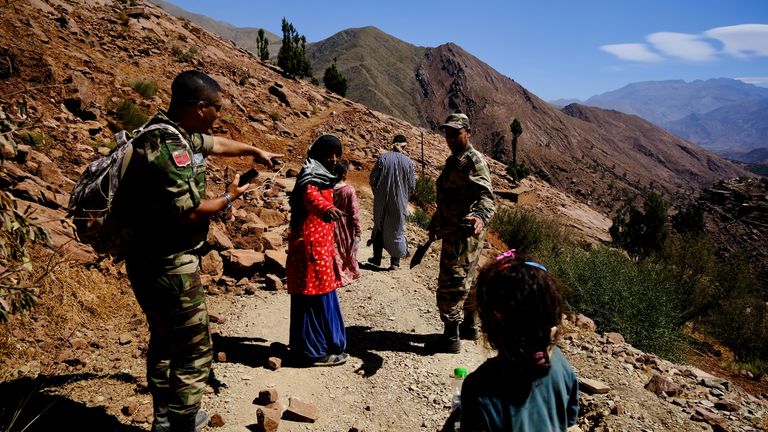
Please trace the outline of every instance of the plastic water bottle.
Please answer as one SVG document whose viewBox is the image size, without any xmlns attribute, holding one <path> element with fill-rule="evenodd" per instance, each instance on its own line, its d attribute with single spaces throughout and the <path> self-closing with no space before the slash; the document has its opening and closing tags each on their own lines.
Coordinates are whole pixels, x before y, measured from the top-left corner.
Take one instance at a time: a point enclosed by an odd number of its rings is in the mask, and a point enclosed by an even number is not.
<svg viewBox="0 0 768 432">
<path fill-rule="evenodd" d="M 451 415 L 455 418 L 453 431 L 460 431 L 461 412 L 460 414 L 461 406 L 461 389 L 464 379 L 467 375 L 467 369 L 464 367 L 458 367 L 454 369 L 452 395 Z"/>
</svg>

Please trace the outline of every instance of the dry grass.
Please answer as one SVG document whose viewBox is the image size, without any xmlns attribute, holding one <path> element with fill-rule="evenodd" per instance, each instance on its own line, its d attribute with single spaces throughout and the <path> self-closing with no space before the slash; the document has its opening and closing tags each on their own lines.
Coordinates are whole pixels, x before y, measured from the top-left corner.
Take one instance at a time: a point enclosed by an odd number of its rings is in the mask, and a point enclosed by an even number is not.
<svg viewBox="0 0 768 432">
<path fill-rule="evenodd" d="M 131 328 L 131 323 L 141 313 L 127 279 L 108 264 L 111 271 L 102 271 L 71 262 L 62 262 L 52 271 L 40 291 L 40 300 L 29 313 L 12 317 L 0 332 L 0 357 L 6 361 L 0 372 L 0 380 L 12 378 L 7 375 L 15 371 L 16 367 L 34 362 L 40 365 L 42 372 L 54 372 L 46 369 L 61 352 L 69 347 L 69 340 L 77 333 L 92 335 L 88 338 L 97 341 L 107 337 L 107 332 L 114 334 Z M 37 263 L 45 262 L 51 252 L 33 251 L 33 260 Z"/>
</svg>

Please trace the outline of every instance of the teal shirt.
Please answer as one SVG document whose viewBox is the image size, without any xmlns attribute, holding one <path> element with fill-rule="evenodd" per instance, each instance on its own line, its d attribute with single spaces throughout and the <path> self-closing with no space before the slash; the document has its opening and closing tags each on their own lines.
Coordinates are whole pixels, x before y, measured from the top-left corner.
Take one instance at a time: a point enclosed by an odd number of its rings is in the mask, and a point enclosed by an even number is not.
<svg viewBox="0 0 768 432">
<path fill-rule="evenodd" d="M 535 379 L 521 375 L 510 367 L 506 360 L 499 357 L 489 359 L 466 378 L 462 387 L 461 432 L 470 432 L 513 431 L 533 432 L 565 431 L 577 421 L 579 407 L 578 380 L 570 364 L 558 348 L 554 347 L 550 355 L 551 367 L 546 376 Z"/>
</svg>

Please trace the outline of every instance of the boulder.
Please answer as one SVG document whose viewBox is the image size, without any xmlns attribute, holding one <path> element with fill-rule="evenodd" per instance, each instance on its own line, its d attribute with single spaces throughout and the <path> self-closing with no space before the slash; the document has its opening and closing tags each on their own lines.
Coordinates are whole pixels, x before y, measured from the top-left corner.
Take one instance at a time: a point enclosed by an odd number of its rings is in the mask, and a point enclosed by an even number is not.
<svg viewBox="0 0 768 432">
<path fill-rule="evenodd" d="M 240 272 L 250 272 L 254 271 L 256 266 L 264 263 L 265 257 L 263 253 L 252 250 L 240 249 L 231 249 L 226 251 L 222 254 L 227 260 L 230 267 L 234 270 Z"/>
</svg>

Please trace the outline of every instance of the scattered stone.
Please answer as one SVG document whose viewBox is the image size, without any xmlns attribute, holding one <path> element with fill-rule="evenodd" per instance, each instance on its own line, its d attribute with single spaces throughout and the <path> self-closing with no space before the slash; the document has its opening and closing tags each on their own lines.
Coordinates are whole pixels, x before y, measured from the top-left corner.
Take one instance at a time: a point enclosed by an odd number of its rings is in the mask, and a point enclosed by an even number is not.
<svg viewBox="0 0 768 432">
<path fill-rule="evenodd" d="M 611 409 L 611 414 L 618 416 L 623 416 L 625 413 L 625 409 L 622 403 L 616 401 Z"/>
<path fill-rule="evenodd" d="M 211 275 L 217 278 L 222 277 L 224 269 L 223 259 L 217 250 L 212 250 L 202 257 L 201 262 L 201 269 L 204 274 Z"/>
<path fill-rule="evenodd" d="M 694 413 L 691 417 L 692 420 L 697 421 L 703 422 L 707 423 L 712 426 L 714 432 L 724 432 L 728 431 L 727 421 L 722 417 L 706 409 L 701 407 L 697 407 Z"/>
<path fill-rule="evenodd" d="M 578 314 L 576 317 L 575 324 L 580 328 L 586 331 L 590 332 L 594 332 L 596 329 L 596 325 L 593 320 L 589 318 L 582 314 Z"/>
<path fill-rule="evenodd" d="M 268 360 L 267 364 L 267 368 L 274 371 L 281 368 L 282 363 L 282 359 L 278 357 L 269 357 Z"/>
<path fill-rule="evenodd" d="M 120 335 L 118 339 L 118 343 L 121 345 L 126 345 L 132 342 L 132 336 L 128 333 L 124 333 Z"/>
<path fill-rule="evenodd" d="M 595 380 L 587 378 L 579 377 L 579 389 L 589 394 L 601 394 L 608 393 L 612 389 L 608 385 L 602 382 Z"/>
<path fill-rule="evenodd" d="M 137 409 L 132 418 L 132 421 L 138 423 L 150 423 L 154 416 L 154 412 L 152 404 L 146 404 L 142 405 Z"/>
<path fill-rule="evenodd" d="M 136 412 L 138 408 L 138 403 L 134 400 L 130 400 L 122 407 L 121 412 L 126 416 L 132 416 Z"/>
<path fill-rule="evenodd" d="M 277 432 L 283 412 L 281 408 L 273 407 L 259 407 L 257 410 L 257 419 L 258 423 L 255 429 L 258 432 Z"/>
<path fill-rule="evenodd" d="M 610 333 L 605 333 L 605 337 L 608 342 L 614 344 L 624 344 L 625 340 L 623 336 L 619 333 L 615 332 L 608 332 Z"/>
<path fill-rule="evenodd" d="M 269 389 L 265 389 L 260 391 L 258 397 L 252 403 L 259 405 L 267 406 L 277 401 L 279 397 L 277 389 L 271 388 Z"/>
<path fill-rule="evenodd" d="M 715 402 L 714 406 L 719 410 L 723 411 L 732 412 L 736 412 L 740 410 L 741 406 L 741 402 L 735 398 L 731 396 L 727 396 Z"/>
<path fill-rule="evenodd" d="M 226 363 L 227 361 L 227 356 L 226 352 L 221 351 L 217 353 L 216 354 L 216 361 L 220 363 Z"/>
<path fill-rule="evenodd" d="M 230 265 L 234 270 L 243 272 L 244 271 L 253 271 L 255 267 L 265 261 L 265 257 L 263 253 L 252 250 L 240 249 L 231 249 L 226 251 L 222 254 L 228 261 Z"/>
<path fill-rule="evenodd" d="M 281 250 L 269 250 L 265 252 L 265 262 L 268 268 L 275 273 L 279 275 L 285 275 L 285 268 L 287 259 L 287 255 L 285 251 Z"/>
<path fill-rule="evenodd" d="M 265 283 L 265 287 L 270 290 L 279 290 L 283 288 L 283 284 L 281 279 L 277 276 L 272 274 L 267 274 L 264 281 Z"/>
<path fill-rule="evenodd" d="M 211 314 L 209 312 L 209 320 L 211 323 L 222 324 L 226 322 L 226 319 L 217 315 Z"/>
<path fill-rule="evenodd" d="M 210 427 L 217 428 L 225 426 L 225 422 L 221 414 L 216 414 L 212 415 L 208 424 Z"/>
<path fill-rule="evenodd" d="M 318 417 L 318 408 L 312 404 L 306 403 L 294 397 L 289 397 L 289 406 L 283 414 L 282 418 L 286 420 L 301 422 L 305 422 L 314 423 Z"/>
<path fill-rule="evenodd" d="M 646 385 L 645 388 L 658 396 L 666 395 L 667 396 L 674 396 L 678 394 L 681 388 L 670 379 L 657 374 L 656 373 Z"/>
</svg>

